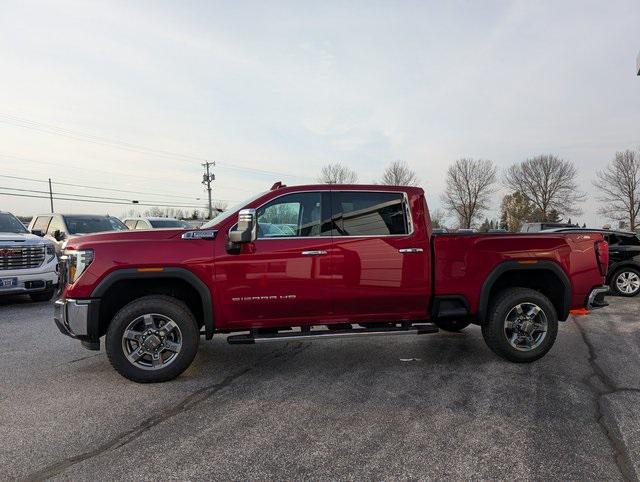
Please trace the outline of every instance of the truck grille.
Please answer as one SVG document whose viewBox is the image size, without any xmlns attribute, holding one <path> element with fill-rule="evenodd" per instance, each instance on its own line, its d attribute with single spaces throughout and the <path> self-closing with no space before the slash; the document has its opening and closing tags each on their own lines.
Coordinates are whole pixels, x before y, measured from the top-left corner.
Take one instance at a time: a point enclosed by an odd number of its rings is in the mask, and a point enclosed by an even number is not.
<svg viewBox="0 0 640 482">
<path fill-rule="evenodd" d="M 5 270 L 16 270 L 33 268 L 37 268 L 44 262 L 45 256 L 45 246 L 26 246 L 14 247 L 16 246 L 7 247 L 0 246 L 0 271 Z"/>
</svg>

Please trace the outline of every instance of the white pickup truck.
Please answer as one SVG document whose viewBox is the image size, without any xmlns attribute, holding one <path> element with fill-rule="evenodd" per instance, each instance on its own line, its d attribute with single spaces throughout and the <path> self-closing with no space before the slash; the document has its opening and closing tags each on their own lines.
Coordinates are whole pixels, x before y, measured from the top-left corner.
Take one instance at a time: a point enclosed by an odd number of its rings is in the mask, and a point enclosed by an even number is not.
<svg viewBox="0 0 640 482">
<path fill-rule="evenodd" d="M 10 213 L 0 211 L 0 296 L 11 294 L 27 294 L 35 301 L 47 301 L 51 299 L 55 290 L 58 280 L 58 262 L 54 243 L 30 233 L 18 219 Z"/>
</svg>

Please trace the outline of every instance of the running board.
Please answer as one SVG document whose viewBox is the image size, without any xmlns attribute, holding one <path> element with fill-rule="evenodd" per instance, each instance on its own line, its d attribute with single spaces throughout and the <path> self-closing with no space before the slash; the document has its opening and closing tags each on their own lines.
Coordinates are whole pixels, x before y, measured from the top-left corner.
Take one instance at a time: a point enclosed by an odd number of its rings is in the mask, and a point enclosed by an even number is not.
<svg viewBox="0 0 640 482">
<path fill-rule="evenodd" d="M 408 328 L 384 327 L 373 329 L 320 330 L 299 331 L 268 334 L 250 334 L 232 335 L 226 338 L 229 344 L 250 344 L 281 341 L 302 340 L 310 340 L 336 338 L 346 338 L 364 336 L 416 335 L 436 333 L 439 331 L 438 327 L 430 323 L 423 324 L 415 324 Z"/>
</svg>

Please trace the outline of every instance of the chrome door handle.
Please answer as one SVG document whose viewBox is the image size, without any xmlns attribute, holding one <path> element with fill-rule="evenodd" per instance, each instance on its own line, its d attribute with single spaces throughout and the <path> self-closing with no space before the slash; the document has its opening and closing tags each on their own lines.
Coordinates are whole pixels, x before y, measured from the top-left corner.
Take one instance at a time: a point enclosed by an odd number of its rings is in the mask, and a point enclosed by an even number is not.
<svg viewBox="0 0 640 482">
<path fill-rule="evenodd" d="M 323 250 L 311 250 L 307 251 L 303 251 L 300 253 L 304 256 L 322 256 L 327 254 L 327 251 Z"/>
<path fill-rule="evenodd" d="M 402 248 L 398 250 L 398 252 L 403 254 L 410 253 L 422 253 L 424 249 L 420 248 Z"/>
</svg>

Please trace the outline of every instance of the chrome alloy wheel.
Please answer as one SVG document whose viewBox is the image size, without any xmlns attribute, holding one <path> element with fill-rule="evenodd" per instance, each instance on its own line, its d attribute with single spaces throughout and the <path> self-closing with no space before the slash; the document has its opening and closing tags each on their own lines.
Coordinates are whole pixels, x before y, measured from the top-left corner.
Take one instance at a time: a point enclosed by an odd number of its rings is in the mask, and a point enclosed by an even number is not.
<svg viewBox="0 0 640 482">
<path fill-rule="evenodd" d="M 507 315 L 504 322 L 504 333 L 510 345 L 514 348 L 520 351 L 530 351 L 540 346 L 546 337 L 548 328 L 548 324 L 546 315 L 542 309 L 534 303 L 528 302 L 523 302 L 512 308 Z"/>
<path fill-rule="evenodd" d="M 637 292 L 640 288 L 640 277 L 637 273 L 630 271 L 624 271 L 617 276 L 616 281 L 616 286 L 619 291 L 626 294 L 632 294 Z"/>
<path fill-rule="evenodd" d="M 129 323 L 122 336 L 122 349 L 129 362 L 140 369 L 149 370 L 156 370 L 164 368 L 171 364 L 177 357 L 182 347 L 182 334 L 177 324 L 165 315 L 154 313 L 139 316 Z"/>
</svg>

